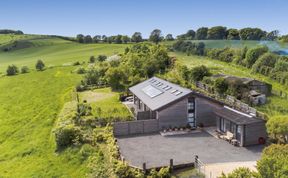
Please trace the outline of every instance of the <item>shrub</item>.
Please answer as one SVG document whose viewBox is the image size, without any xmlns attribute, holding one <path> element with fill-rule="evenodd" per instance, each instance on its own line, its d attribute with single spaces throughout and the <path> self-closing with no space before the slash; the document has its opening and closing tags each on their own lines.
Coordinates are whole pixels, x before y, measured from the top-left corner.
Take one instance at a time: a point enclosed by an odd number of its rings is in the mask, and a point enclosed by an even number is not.
<svg viewBox="0 0 288 178">
<path fill-rule="evenodd" d="M 80 150 L 80 153 L 83 160 L 85 160 L 90 156 L 92 155 L 95 150 L 94 151 L 94 147 L 92 147 L 92 146 L 88 144 L 84 144 L 84 146 L 83 144 Z"/>
<path fill-rule="evenodd" d="M 42 60 L 38 60 L 36 63 L 35 68 L 36 66 L 36 70 L 42 71 L 45 67 L 45 65 L 43 61 Z"/>
<path fill-rule="evenodd" d="M 106 60 L 107 58 L 107 56 L 105 55 L 98 55 L 97 60 L 100 62 L 102 62 Z"/>
<path fill-rule="evenodd" d="M 80 134 L 80 129 L 72 124 L 68 124 L 70 125 L 65 125 L 57 127 L 54 132 L 55 134 L 56 141 L 57 147 L 57 149 L 63 148 L 69 146 L 73 144 L 78 144 L 80 139 L 81 133 Z"/>
<path fill-rule="evenodd" d="M 73 66 L 76 66 L 81 65 L 79 61 L 77 61 L 73 63 Z"/>
<path fill-rule="evenodd" d="M 77 70 L 77 74 L 84 74 L 86 71 L 84 67 L 79 67 Z"/>
<path fill-rule="evenodd" d="M 78 114 L 81 116 L 88 116 L 92 114 L 92 108 L 89 104 L 85 103 L 84 105 L 84 103 L 80 103 L 79 105 L 78 103 Z"/>
<path fill-rule="evenodd" d="M 89 63 L 95 63 L 95 57 L 94 56 L 90 56 L 89 61 Z"/>
<path fill-rule="evenodd" d="M 209 76 L 210 74 L 209 70 L 206 66 L 202 65 L 200 66 L 194 67 L 191 71 L 190 76 L 193 81 L 201 81 L 205 76 Z"/>
<path fill-rule="evenodd" d="M 81 92 L 86 90 L 86 86 L 81 84 L 79 84 L 75 87 L 77 92 Z"/>
<path fill-rule="evenodd" d="M 224 94 L 228 89 L 228 85 L 227 81 L 223 78 L 217 78 L 214 83 L 215 90 L 220 94 Z"/>
<path fill-rule="evenodd" d="M 222 175 L 218 178 L 254 178 L 258 177 L 256 172 L 251 171 L 249 168 L 243 167 L 242 167 L 235 169 L 235 170 L 227 175 L 225 175 L 222 171 Z"/>
<path fill-rule="evenodd" d="M 288 144 L 284 145 L 273 144 L 268 147 L 265 148 L 262 153 L 261 158 L 257 163 L 257 169 L 260 174 L 261 178 L 282 178 L 287 177 L 288 169 Z"/>
<path fill-rule="evenodd" d="M 21 73 L 28 73 L 29 72 L 29 68 L 27 66 L 23 66 L 21 69 Z"/>
<path fill-rule="evenodd" d="M 9 65 L 6 71 L 7 75 L 10 76 L 15 75 L 19 73 L 18 67 L 14 65 Z"/>
<path fill-rule="evenodd" d="M 248 68 L 252 67 L 252 66 L 258 59 L 261 55 L 267 52 L 268 52 L 268 48 L 265 46 L 261 46 L 263 47 L 258 47 L 249 49 L 246 54 L 245 61 L 245 63 Z"/>
<path fill-rule="evenodd" d="M 278 116 L 270 118 L 266 124 L 267 130 L 270 135 L 279 142 L 282 143 L 288 143 L 288 116 Z"/>
</svg>

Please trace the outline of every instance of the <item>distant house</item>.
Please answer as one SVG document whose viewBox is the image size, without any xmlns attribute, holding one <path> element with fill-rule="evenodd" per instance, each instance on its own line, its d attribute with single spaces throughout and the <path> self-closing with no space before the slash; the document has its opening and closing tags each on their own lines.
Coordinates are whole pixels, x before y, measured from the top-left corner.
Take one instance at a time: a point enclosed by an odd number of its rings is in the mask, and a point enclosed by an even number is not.
<svg viewBox="0 0 288 178">
<path fill-rule="evenodd" d="M 159 131 L 165 129 L 173 127 L 185 127 L 188 123 L 192 128 L 196 128 L 197 126 L 206 127 L 215 126 L 219 132 L 229 132 L 233 133 L 233 138 L 237 140 L 241 146 L 245 146 L 249 145 L 258 144 L 259 138 L 266 138 L 266 134 L 265 121 L 254 116 L 251 116 L 229 108 L 225 106 L 225 104 L 188 89 L 156 77 L 153 77 L 128 89 L 133 95 L 133 99 L 135 115 L 136 120 L 158 120 L 158 127 Z"/>
</svg>

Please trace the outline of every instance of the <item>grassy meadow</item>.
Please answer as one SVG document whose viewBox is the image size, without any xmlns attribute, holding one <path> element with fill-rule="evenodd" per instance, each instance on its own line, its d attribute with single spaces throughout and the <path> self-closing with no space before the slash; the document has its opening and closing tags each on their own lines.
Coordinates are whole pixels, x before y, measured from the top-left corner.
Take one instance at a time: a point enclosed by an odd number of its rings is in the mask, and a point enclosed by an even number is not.
<svg viewBox="0 0 288 178">
<path fill-rule="evenodd" d="M 0 35 L 0 44 L 6 43 L 12 40 L 21 38 L 27 40 L 34 45 L 26 48 L 6 52 L 0 51 L 0 72 L 4 74 L 8 65 L 14 64 L 20 67 L 25 65 L 32 69 L 30 73 L 7 77 L 7 76 L 0 77 L 0 164 L 0 177 L 85 177 L 88 170 L 86 163 L 81 157 L 79 150 L 82 148 L 69 148 L 59 153 L 55 152 L 55 143 L 52 132 L 57 116 L 62 108 L 64 103 L 71 100 L 71 92 L 77 83 L 82 79 L 81 75 L 72 73 L 77 68 L 69 65 L 76 61 L 88 61 L 91 54 L 96 56 L 100 54 L 109 55 L 123 51 L 126 45 L 94 44 L 80 44 L 53 37 L 38 38 L 24 35 L 18 35 L 12 38 L 6 35 Z M 37 59 L 42 59 L 45 63 L 47 67 L 52 66 L 56 67 L 49 68 L 42 72 L 38 72 L 34 70 Z M 106 94 L 112 96 L 112 100 L 116 99 L 116 94 Z M 106 103 L 107 107 L 110 104 Z"/>
<path fill-rule="evenodd" d="M 268 77 L 264 76 L 260 74 L 252 74 L 250 70 L 244 67 L 231 63 L 227 63 L 217 60 L 210 59 L 206 57 L 196 56 L 187 56 L 186 54 L 182 53 L 171 53 L 172 56 L 176 56 L 179 61 L 189 67 L 192 67 L 200 65 L 205 65 L 210 68 L 212 73 L 220 73 L 242 77 L 247 77 L 254 78 L 259 80 L 264 81 L 273 85 L 273 90 L 283 91 L 287 91 L 288 87 L 280 84 L 273 80 Z M 268 98 L 268 102 L 267 104 L 263 106 L 257 107 L 258 110 L 263 112 L 271 116 L 277 115 L 286 114 L 288 113 L 288 103 L 286 99 L 281 98 L 277 96 L 273 96 Z"/>
</svg>

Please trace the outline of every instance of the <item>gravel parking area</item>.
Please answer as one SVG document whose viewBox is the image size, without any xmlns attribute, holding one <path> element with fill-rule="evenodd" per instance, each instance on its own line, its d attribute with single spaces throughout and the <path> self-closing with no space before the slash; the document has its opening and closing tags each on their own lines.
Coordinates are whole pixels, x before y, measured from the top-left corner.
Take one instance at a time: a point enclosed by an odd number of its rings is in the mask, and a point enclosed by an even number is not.
<svg viewBox="0 0 288 178">
<path fill-rule="evenodd" d="M 136 136 L 132 137 L 124 137 L 118 138 L 118 144 L 120 147 L 120 151 L 122 155 L 129 164 L 135 166 L 142 168 L 142 165 L 145 161 L 147 169 L 148 168 L 163 166 L 169 166 L 169 159 L 174 159 L 174 165 L 194 162 L 195 155 L 198 155 L 201 161 L 205 164 L 219 163 L 236 162 L 241 162 L 254 161 L 259 160 L 263 146 L 241 147 L 236 147 L 223 140 L 217 139 L 205 132 L 201 132 L 199 133 L 195 133 L 173 136 L 161 136 L 160 134 Z"/>
</svg>

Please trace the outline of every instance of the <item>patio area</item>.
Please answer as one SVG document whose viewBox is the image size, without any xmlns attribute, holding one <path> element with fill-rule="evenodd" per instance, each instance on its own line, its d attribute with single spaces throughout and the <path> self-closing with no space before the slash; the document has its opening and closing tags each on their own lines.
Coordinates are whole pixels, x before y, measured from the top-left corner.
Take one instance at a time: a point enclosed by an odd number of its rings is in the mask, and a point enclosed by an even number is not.
<svg viewBox="0 0 288 178">
<path fill-rule="evenodd" d="M 185 134 L 186 135 L 162 136 L 160 134 L 148 135 L 144 135 L 132 137 L 122 137 L 118 138 L 118 145 L 119 145 L 121 154 L 130 165 L 142 168 L 143 163 L 146 163 L 146 167 L 149 168 L 164 166 L 169 166 L 169 159 L 174 159 L 174 165 L 190 163 L 194 162 L 195 155 L 198 155 L 200 160 L 205 164 L 236 162 L 246 162 L 259 160 L 263 146 L 240 147 L 236 147 L 223 140 L 217 139 L 204 131 L 201 132 Z"/>
</svg>

